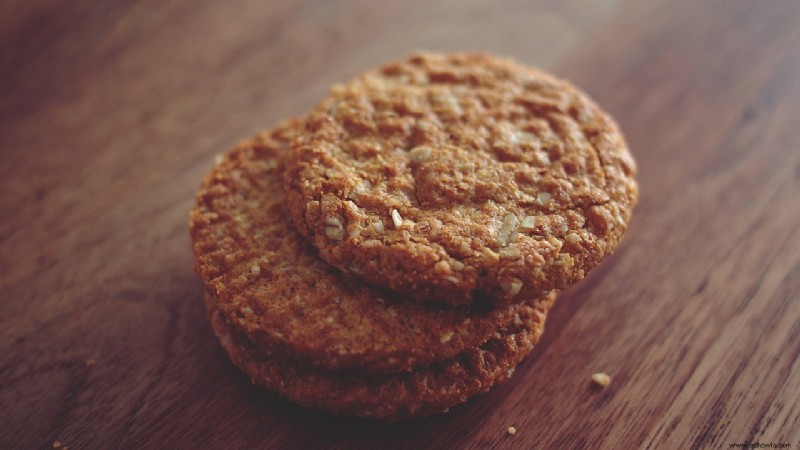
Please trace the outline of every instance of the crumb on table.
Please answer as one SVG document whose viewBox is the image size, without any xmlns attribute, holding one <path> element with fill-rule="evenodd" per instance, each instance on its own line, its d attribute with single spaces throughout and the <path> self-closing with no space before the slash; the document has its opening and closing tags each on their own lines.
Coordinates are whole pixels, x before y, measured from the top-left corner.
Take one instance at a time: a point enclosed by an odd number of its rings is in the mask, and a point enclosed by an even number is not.
<svg viewBox="0 0 800 450">
<path fill-rule="evenodd" d="M 611 378 L 607 374 L 600 372 L 601 373 L 597 373 L 593 374 L 591 378 L 594 383 L 599 386 L 604 387 L 608 386 L 610 384 Z"/>
</svg>

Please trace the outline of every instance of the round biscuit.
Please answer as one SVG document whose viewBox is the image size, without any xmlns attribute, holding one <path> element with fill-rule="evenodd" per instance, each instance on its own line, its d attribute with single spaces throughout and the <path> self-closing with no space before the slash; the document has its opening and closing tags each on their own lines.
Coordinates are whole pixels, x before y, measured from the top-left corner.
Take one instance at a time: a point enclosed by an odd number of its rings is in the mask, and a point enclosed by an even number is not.
<svg viewBox="0 0 800 450">
<path fill-rule="evenodd" d="M 535 307 L 522 316 L 517 324 L 510 324 L 497 332 L 478 348 L 468 349 L 452 358 L 407 372 L 384 374 L 373 374 L 352 370 L 340 372 L 310 368 L 290 360 L 282 360 L 261 351 L 233 324 L 228 323 L 217 308 L 215 298 L 206 294 L 206 305 L 214 331 L 233 363 L 250 377 L 253 383 L 275 392 L 297 404 L 342 415 L 363 417 L 389 422 L 420 417 L 443 412 L 509 379 L 518 363 L 530 352 L 542 333 L 547 312 L 555 299 L 554 293 L 536 302 Z"/>
<path fill-rule="evenodd" d="M 636 166 L 617 124 L 585 94 L 565 81 L 505 59 L 479 54 L 443 54 L 422 53 L 367 73 L 346 84 L 338 86 L 308 115 L 304 132 L 287 161 L 285 179 L 289 209 L 301 233 L 320 250 L 320 256 L 334 266 L 368 282 L 427 301 L 461 305 L 478 300 L 507 304 L 533 298 L 579 281 L 617 246 L 625 230 L 639 192 L 635 179 Z"/>
</svg>

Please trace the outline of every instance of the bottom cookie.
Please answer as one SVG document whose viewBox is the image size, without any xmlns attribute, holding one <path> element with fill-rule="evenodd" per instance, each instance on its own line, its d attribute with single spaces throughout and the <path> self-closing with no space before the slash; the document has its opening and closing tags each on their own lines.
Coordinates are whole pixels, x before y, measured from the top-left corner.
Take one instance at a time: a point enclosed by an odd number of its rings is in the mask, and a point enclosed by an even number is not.
<svg viewBox="0 0 800 450">
<path fill-rule="evenodd" d="M 214 331 L 233 363 L 252 378 L 253 383 L 275 392 L 298 404 L 342 415 L 364 417 L 391 422 L 445 412 L 450 408 L 509 379 L 518 363 L 529 353 L 542 334 L 547 313 L 556 298 L 553 292 L 536 302 L 530 314 L 520 316 L 520 320 L 506 326 L 478 348 L 466 350 L 452 359 L 434 363 L 408 372 L 380 374 L 360 372 L 356 370 L 330 371 L 308 367 L 289 360 L 275 358 L 259 350 L 243 333 L 228 323 L 218 311 L 215 298 L 207 294 L 205 298 L 206 306 Z"/>
</svg>

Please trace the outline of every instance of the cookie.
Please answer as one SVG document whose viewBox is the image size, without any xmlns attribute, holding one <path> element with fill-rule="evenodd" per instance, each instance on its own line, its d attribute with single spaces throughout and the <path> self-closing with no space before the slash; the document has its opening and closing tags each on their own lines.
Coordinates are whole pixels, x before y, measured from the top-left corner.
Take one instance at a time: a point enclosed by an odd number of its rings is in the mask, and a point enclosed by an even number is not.
<svg viewBox="0 0 800 450">
<path fill-rule="evenodd" d="M 384 372 L 410 370 L 416 366 L 451 358 L 468 348 L 477 347 L 491 337 L 495 330 L 519 319 L 534 307 L 533 301 L 500 307 L 479 304 L 444 310 L 415 302 L 405 296 L 379 290 L 344 275 L 319 259 L 316 250 L 297 233 L 285 207 L 285 196 L 282 186 L 283 160 L 289 145 L 303 125 L 296 119 L 243 143 L 221 158 L 203 183 L 190 218 L 190 229 L 198 272 L 208 292 L 218 299 L 219 309 L 226 319 L 245 332 L 256 345 L 274 354 L 310 365 L 328 369 L 358 368 L 363 371 Z"/>
<path fill-rule="evenodd" d="M 636 166 L 619 129 L 611 117 L 582 92 L 563 80 L 505 59 L 479 54 L 439 54 L 425 53 L 373 70 L 346 84 L 337 86 L 307 117 L 305 129 L 288 159 L 285 175 L 288 207 L 298 228 L 328 263 L 365 281 L 427 301 L 456 305 L 484 301 L 502 305 L 532 298 L 579 281 L 617 246 L 625 230 L 638 195 Z"/>
<path fill-rule="evenodd" d="M 517 364 L 530 352 L 542 333 L 547 312 L 555 298 L 554 293 L 536 302 L 535 307 L 520 316 L 520 320 L 500 330 L 478 348 L 468 349 L 452 358 L 407 372 L 384 374 L 372 374 L 354 370 L 338 372 L 311 368 L 290 360 L 283 360 L 260 350 L 236 325 L 229 323 L 217 308 L 215 299 L 207 293 L 206 304 L 214 331 L 233 363 L 249 376 L 253 383 L 275 392 L 298 404 L 342 415 L 364 417 L 391 422 L 443 412 L 510 378 Z"/>
</svg>

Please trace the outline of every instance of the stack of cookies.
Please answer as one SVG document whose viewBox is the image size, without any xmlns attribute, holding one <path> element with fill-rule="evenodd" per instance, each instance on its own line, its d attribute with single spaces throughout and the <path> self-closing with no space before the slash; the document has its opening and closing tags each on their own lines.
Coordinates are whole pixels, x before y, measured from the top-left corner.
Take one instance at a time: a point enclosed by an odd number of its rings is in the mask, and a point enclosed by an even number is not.
<svg viewBox="0 0 800 450">
<path fill-rule="evenodd" d="M 633 160 L 614 121 L 583 93 L 553 76 L 490 55 L 425 53 L 373 70 L 336 87 L 303 119 L 290 120 L 243 143 L 221 157 L 203 183 L 189 221 L 197 268 L 206 290 L 205 302 L 214 330 L 232 361 L 256 383 L 302 405 L 342 414 L 394 421 L 441 412 L 509 378 L 540 337 L 555 292 L 580 280 L 619 244 L 638 194 Z"/>
</svg>

